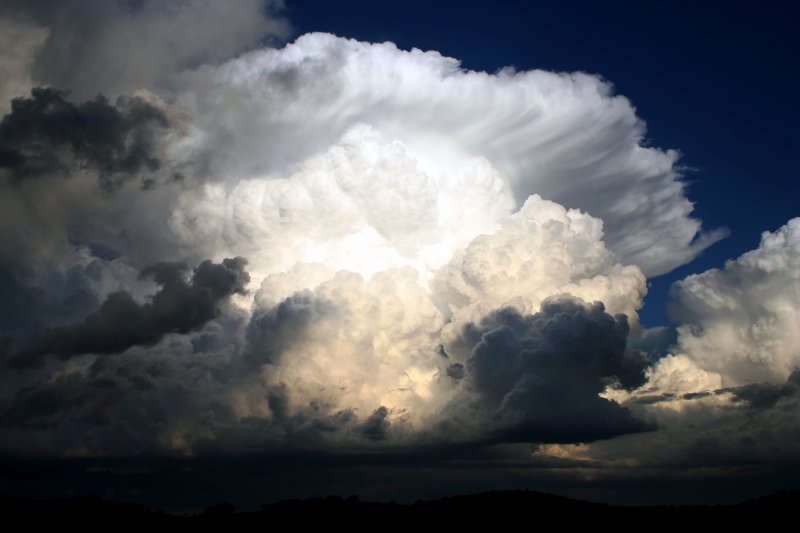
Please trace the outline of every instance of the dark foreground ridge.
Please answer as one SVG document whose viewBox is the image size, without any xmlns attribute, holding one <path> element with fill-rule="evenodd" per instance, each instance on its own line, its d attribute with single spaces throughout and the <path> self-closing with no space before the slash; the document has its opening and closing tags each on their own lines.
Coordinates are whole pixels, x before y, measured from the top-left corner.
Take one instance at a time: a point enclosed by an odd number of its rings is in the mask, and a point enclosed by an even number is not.
<svg viewBox="0 0 800 533">
<path fill-rule="evenodd" d="M 356 526 L 389 528 L 436 523 L 452 525 L 471 525 L 491 523 L 496 526 L 509 525 L 519 520 L 533 521 L 556 520 L 559 525 L 582 524 L 603 520 L 605 524 L 640 526 L 654 523 L 691 525 L 706 524 L 714 526 L 756 524 L 762 527 L 768 524 L 778 524 L 784 518 L 790 519 L 800 504 L 800 490 L 781 492 L 732 505 L 702 506 L 616 506 L 574 500 L 560 496 L 530 491 L 499 491 L 405 504 L 360 501 L 357 497 L 342 498 L 337 496 L 299 500 L 288 500 L 266 505 L 256 512 L 237 512 L 231 504 L 222 503 L 209 507 L 198 513 L 173 514 L 151 509 L 139 504 L 111 502 L 95 496 L 47 500 L 29 500 L 0 495 L 0 511 L 5 518 L 20 518 L 29 523 L 62 523 L 75 521 L 108 525 L 115 524 L 173 524 L 267 526 L 289 522 L 293 525 L 328 523 Z"/>
</svg>

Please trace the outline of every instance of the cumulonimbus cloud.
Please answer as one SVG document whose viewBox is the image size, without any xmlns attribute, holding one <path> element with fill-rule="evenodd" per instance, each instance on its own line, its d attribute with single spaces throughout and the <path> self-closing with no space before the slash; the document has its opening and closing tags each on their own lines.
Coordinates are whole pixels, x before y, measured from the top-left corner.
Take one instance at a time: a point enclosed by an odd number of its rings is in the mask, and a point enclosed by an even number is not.
<svg viewBox="0 0 800 533">
<path fill-rule="evenodd" d="M 27 35 L 37 49 L 12 64 L 33 82 L 46 78 L 73 91 L 70 97 L 47 88 L 21 103 L 48 100 L 97 129 L 95 107 L 118 119 L 95 153 L 69 135 L 57 137 L 59 178 L 43 165 L 38 178 L 1 183 L 0 258 L 16 306 L 39 294 L 46 310 L 1 315 L 12 334 L 34 335 L 15 360 L 19 366 L 47 363 L 5 379 L 0 405 L 6 450 L 93 454 L 289 448 L 372 448 L 453 443 L 551 442 L 554 446 L 593 442 L 581 452 L 602 462 L 620 451 L 627 460 L 689 420 L 718 421 L 717 437 L 728 435 L 743 413 L 770 413 L 763 426 L 783 428 L 796 399 L 794 385 L 783 383 L 795 360 L 795 340 L 784 325 L 794 315 L 795 222 L 725 269 L 690 278 L 676 286 L 673 314 L 680 324 L 673 354 L 651 366 L 629 341 L 646 291 L 646 279 L 688 262 L 725 232 L 703 233 L 685 194 L 675 152 L 643 146 L 644 126 L 630 103 L 597 76 L 530 71 L 471 72 L 443 55 L 315 33 L 280 48 L 263 48 L 235 57 L 266 31 L 280 34 L 281 24 L 264 19 L 259 2 L 242 1 L 236 15 L 217 27 L 217 49 L 190 39 L 161 61 L 143 61 L 194 23 L 212 24 L 221 7 L 211 3 L 137 4 L 126 21 L 117 17 L 118 4 L 93 10 L 79 39 L 74 16 L 54 22 L 38 9 L 25 20 L 50 29 Z M 1 122 L 18 160 L 42 166 L 35 125 L 52 119 L 47 108 L 21 127 L 19 107 Z M 53 67 L 61 41 L 76 38 L 64 69 Z M 155 276 L 149 302 L 137 272 Z M 124 174 L 115 187 L 103 187 L 103 172 Z M 115 77 L 114 60 L 128 57 L 130 69 Z M 152 186 L 143 185 L 157 158 L 161 167 Z M 187 280 L 175 262 L 200 265 Z M 745 388 L 746 375 L 774 383 Z M 30 317 L 37 313 L 53 323 L 33 328 Z M 141 124 L 138 105 L 156 110 Z M 120 100 L 91 100 L 99 90 L 110 95 Z M 770 353 L 753 348 L 769 340 Z M 674 340 L 666 329 L 654 337 Z"/>
</svg>

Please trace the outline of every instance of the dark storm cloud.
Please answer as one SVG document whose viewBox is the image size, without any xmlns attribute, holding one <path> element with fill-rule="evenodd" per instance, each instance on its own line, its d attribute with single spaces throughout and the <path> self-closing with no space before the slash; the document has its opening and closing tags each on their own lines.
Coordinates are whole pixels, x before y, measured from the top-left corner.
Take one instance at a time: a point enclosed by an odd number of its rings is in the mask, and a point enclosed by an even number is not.
<svg viewBox="0 0 800 533">
<path fill-rule="evenodd" d="M 390 423 L 388 419 L 389 411 L 384 405 L 377 409 L 367 418 L 365 422 L 358 427 L 358 432 L 368 439 L 378 441 L 386 439 L 390 428 Z"/>
<path fill-rule="evenodd" d="M 0 261 L 0 292 L 3 296 L 0 308 L 0 332 L 18 331 L 29 327 L 36 322 L 43 309 L 46 295 L 44 290 L 29 283 L 24 272 L 5 261 Z"/>
<path fill-rule="evenodd" d="M 102 454 L 109 449 L 121 455 L 139 453 L 170 453 L 190 448 L 199 452 L 217 452 L 222 448 L 228 451 L 262 441 L 264 434 L 276 434 L 270 425 L 251 419 L 244 419 L 225 401 L 230 390 L 224 388 L 238 364 L 232 357 L 243 322 L 236 308 L 231 307 L 204 327 L 202 334 L 212 331 L 224 348 L 206 353 L 194 353 L 192 349 L 194 334 L 175 336 L 155 346 L 133 348 L 113 357 L 99 357 L 63 363 L 52 361 L 42 368 L 6 373 L 8 386 L 0 400 L 0 434 L 4 436 L 0 449 L 15 453 L 62 454 L 71 450 L 82 450 Z M 234 328 L 232 321 L 241 325 Z"/>
<path fill-rule="evenodd" d="M 183 277 L 187 267 L 181 264 L 161 263 L 144 269 L 141 273 L 142 278 L 151 278 L 161 287 L 149 303 L 139 304 L 129 293 L 121 291 L 110 294 L 100 307 L 79 324 L 51 327 L 41 332 L 24 348 L 10 359 L 11 366 L 24 367 L 40 365 L 47 354 L 56 355 L 62 359 L 85 353 L 120 353 L 135 345 L 154 345 L 169 333 L 187 333 L 199 328 L 220 314 L 222 303 L 234 293 L 243 293 L 250 276 L 244 269 L 246 264 L 245 258 L 238 258 L 224 259 L 219 265 L 207 260 L 194 269 L 192 280 L 188 284 Z"/>
<path fill-rule="evenodd" d="M 785 398 L 792 398 L 800 395 L 800 385 L 795 381 L 790 378 L 785 384 L 756 383 L 725 390 L 732 393 L 735 401 L 745 403 L 749 408 L 761 410 L 773 408 L 780 401 Z"/>
<path fill-rule="evenodd" d="M 49 88 L 33 88 L 30 98 L 17 98 L 12 101 L 11 110 L 0 122 L 0 167 L 12 182 L 17 183 L 29 178 L 57 174 L 67 174 L 74 168 L 90 168 L 99 173 L 103 185 L 109 187 L 124 178 L 142 171 L 156 171 L 159 167 L 157 137 L 169 127 L 169 121 L 163 111 L 140 97 L 119 97 L 113 106 L 105 97 L 99 95 L 93 100 L 77 104 L 67 101 L 65 93 Z"/>
<path fill-rule="evenodd" d="M 51 273 L 46 280 L 49 286 L 47 289 L 33 280 L 29 265 L 24 257 L 0 258 L 0 292 L 3 296 L 3 304 L 0 308 L 0 332 L 13 333 L 17 335 L 27 335 L 52 323 L 65 323 L 75 321 L 87 315 L 99 305 L 100 301 L 92 284 L 101 284 L 107 275 L 108 262 L 101 259 L 94 259 L 85 264 L 71 266 L 65 270 Z"/>
<path fill-rule="evenodd" d="M 626 408 L 599 396 L 609 384 L 631 390 L 645 383 L 646 360 L 640 353 L 627 347 L 628 323 L 624 314 L 613 317 L 606 312 L 602 303 L 586 304 L 570 297 L 558 297 L 543 301 L 540 312 L 525 317 L 512 308 L 500 310 L 464 330 L 461 344 L 468 347 L 465 359 L 466 380 L 478 397 L 479 410 L 487 409 L 499 440 L 551 442 L 585 442 L 648 429 L 648 425 L 632 416 Z"/>
<path fill-rule="evenodd" d="M 112 421 L 108 410 L 111 405 L 120 399 L 120 392 L 115 381 L 107 378 L 88 378 L 78 375 L 66 375 L 47 382 L 35 382 L 25 386 L 16 393 L 13 401 L 2 410 L 4 427 L 56 428 L 68 421 L 76 423 L 94 425 L 107 425 Z"/>
<path fill-rule="evenodd" d="M 324 435 L 341 431 L 353 425 L 358 418 L 352 409 L 342 409 L 330 414 L 325 412 L 317 402 L 312 402 L 298 409 L 294 413 L 290 412 L 291 393 L 288 386 L 284 383 L 271 387 L 266 394 L 268 405 L 274 417 L 270 425 L 271 430 L 277 429 L 283 436 L 281 448 L 298 448 L 315 447 L 321 444 Z"/>
</svg>

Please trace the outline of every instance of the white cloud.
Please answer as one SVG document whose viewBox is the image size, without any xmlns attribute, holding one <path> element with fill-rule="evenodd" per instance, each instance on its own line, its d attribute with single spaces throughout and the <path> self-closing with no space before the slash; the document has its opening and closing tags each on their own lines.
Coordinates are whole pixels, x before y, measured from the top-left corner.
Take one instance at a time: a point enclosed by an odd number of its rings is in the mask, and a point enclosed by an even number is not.
<svg viewBox="0 0 800 533">
<path fill-rule="evenodd" d="M 615 461 L 622 457 L 634 461 L 638 468 L 650 466 L 700 467 L 721 472 L 732 464 L 778 464 L 797 461 L 798 416 L 800 363 L 800 335 L 797 330 L 800 319 L 800 218 L 795 218 L 774 232 L 764 232 L 757 248 L 727 262 L 724 267 L 689 276 L 673 285 L 670 315 L 679 323 L 674 353 L 659 360 L 647 373 L 647 382 L 635 391 L 608 390 L 604 395 L 628 407 L 639 417 L 659 427 L 659 431 L 645 435 L 629 435 L 617 440 L 592 444 L 583 454 L 589 459 L 602 462 Z"/>
<path fill-rule="evenodd" d="M 646 290 L 644 277 L 637 267 L 620 265 L 604 245 L 601 221 L 577 210 L 570 210 L 534 195 L 529 198 L 520 210 L 501 221 L 500 228 L 490 235 L 479 235 L 462 251 L 457 252 L 448 264 L 438 271 L 433 284 L 436 296 L 459 320 L 475 321 L 492 309 L 511 305 L 523 313 L 535 312 L 543 300 L 551 295 L 567 293 L 587 301 L 602 300 L 611 314 L 623 313 L 635 321 Z"/>
<path fill-rule="evenodd" d="M 243 179 L 291 175 L 298 164 L 326 150 L 357 124 L 365 124 L 386 140 L 401 142 L 417 161 L 418 168 L 429 175 L 453 180 L 467 160 L 484 159 L 502 179 L 520 207 L 533 192 L 574 209 L 579 208 L 604 221 L 608 246 L 625 263 L 638 264 L 648 275 L 661 274 L 689 261 L 723 233 L 699 234 L 700 223 L 690 217 L 692 206 L 683 193 L 684 186 L 675 167 L 678 154 L 641 146 L 645 127 L 626 98 L 612 95 L 609 84 L 587 74 L 557 74 L 543 71 L 515 72 L 507 69 L 494 74 L 461 70 L 457 60 L 433 52 L 401 51 L 391 43 L 370 44 L 323 34 L 308 34 L 283 48 L 254 51 L 216 68 L 204 68 L 184 77 L 178 95 L 196 114 L 197 129 L 192 141 L 199 167 L 207 175 L 235 183 Z"/>
<path fill-rule="evenodd" d="M 209 183 L 180 197 L 170 219 L 170 226 L 186 248 L 216 256 L 232 249 L 248 257 L 257 276 L 288 270 L 297 262 L 321 263 L 334 270 L 344 269 L 368 276 L 391 267 L 412 266 L 427 276 L 438 268 L 478 233 L 492 231 L 500 218 L 507 215 L 513 204 L 508 191 L 494 169 L 484 159 L 477 157 L 456 161 L 447 169 L 425 169 L 420 159 L 402 141 L 382 138 L 372 127 L 357 125 L 325 151 L 308 159 L 287 177 L 269 176 L 241 180 L 234 184 Z"/>
<path fill-rule="evenodd" d="M 722 388 L 722 377 L 717 373 L 704 370 L 698 366 L 696 362 L 685 355 L 668 355 L 657 362 L 648 372 L 648 379 L 647 388 L 655 392 L 675 394 L 699 393 L 717 390 Z"/>
<path fill-rule="evenodd" d="M 773 233 L 765 232 L 758 248 L 726 263 L 724 269 L 713 269 L 678 282 L 673 287 L 670 314 L 679 325 L 677 352 L 684 353 L 703 369 L 721 374 L 725 385 L 732 386 L 762 382 L 783 383 L 800 363 L 800 267 L 800 218 L 795 218 Z"/>
</svg>

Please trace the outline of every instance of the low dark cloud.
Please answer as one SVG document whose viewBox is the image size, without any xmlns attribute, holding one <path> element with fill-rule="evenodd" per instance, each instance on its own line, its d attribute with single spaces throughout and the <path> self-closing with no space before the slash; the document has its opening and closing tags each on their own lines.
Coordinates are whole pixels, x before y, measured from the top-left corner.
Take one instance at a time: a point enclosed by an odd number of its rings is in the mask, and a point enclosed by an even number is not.
<svg viewBox="0 0 800 533">
<path fill-rule="evenodd" d="M 0 331 L 18 336 L 27 336 L 54 323 L 62 324 L 80 320 L 98 307 L 102 299 L 97 293 L 95 285 L 101 285 L 108 277 L 108 262 L 101 259 L 93 259 L 84 264 L 74 265 L 64 270 L 49 273 L 46 283 L 37 282 L 34 278 L 31 266 L 25 257 L 0 258 L 0 292 L 4 297 L 4 305 L 0 307 Z"/>
<path fill-rule="evenodd" d="M 288 449 L 318 449 L 325 446 L 324 441 L 325 436 L 352 428 L 358 420 L 356 413 L 351 409 L 343 409 L 328 413 L 326 407 L 316 402 L 311 402 L 307 405 L 291 407 L 292 400 L 290 388 L 284 383 L 271 387 L 265 392 L 266 402 L 273 416 L 272 420 L 259 429 L 279 438 L 263 446 L 264 450 L 277 448 Z"/>
<path fill-rule="evenodd" d="M 0 122 L 0 168 L 14 184 L 30 178 L 71 173 L 74 169 L 89 168 L 97 172 L 104 187 L 111 188 L 122 180 L 143 171 L 156 171 L 160 166 L 157 138 L 171 125 L 164 111 L 143 98 L 135 96 L 120 96 L 113 105 L 101 94 L 92 100 L 77 104 L 68 101 L 66 93 L 50 88 L 33 88 L 29 98 L 17 98 L 12 101 L 10 113 L 4 116 Z"/>
<path fill-rule="evenodd" d="M 684 400 L 696 400 L 716 396 L 731 395 L 734 402 L 751 410 L 767 410 L 771 409 L 784 400 L 790 401 L 800 397 L 800 369 L 793 371 L 785 383 L 752 383 L 745 385 L 720 388 L 711 390 L 678 394 L 666 392 L 667 393 L 636 395 L 627 401 L 633 404 L 647 405 Z"/>
<path fill-rule="evenodd" d="M 465 361 L 467 385 L 477 396 L 474 409 L 490 419 L 486 423 L 501 441 L 586 442 L 649 429 L 647 424 L 633 417 L 625 407 L 599 396 L 608 385 L 630 390 L 644 384 L 647 362 L 641 353 L 627 348 L 628 322 L 624 315 L 610 316 L 600 302 L 588 304 L 570 297 L 556 297 L 543 302 L 540 312 L 526 316 L 511 308 L 502 309 L 488 316 L 479 323 L 465 328 L 460 344 L 466 348 Z"/>
<path fill-rule="evenodd" d="M 3 295 L 3 304 L 0 308 L 0 331 L 8 332 L 21 330 L 29 327 L 36 322 L 42 311 L 46 294 L 44 290 L 29 283 L 24 272 L 5 261 L 0 261 L 0 291 Z"/>
<path fill-rule="evenodd" d="M 101 426 L 111 424 L 111 417 L 108 410 L 111 405 L 120 399 L 120 391 L 115 381 L 108 378 L 86 377 L 75 374 L 68 374 L 46 382 L 33 382 L 20 389 L 15 395 L 13 402 L 9 402 L 2 411 L 4 427 L 25 427 L 37 429 L 54 428 L 67 422 Z"/>
<path fill-rule="evenodd" d="M 379 441 L 386 439 L 391 425 L 388 419 L 389 411 L 385 406 L 381 406 L 372 413 L 358 429 L 361 435 L 371 440 Z"/>
<path fill-rule="evenodd" d="M 86 452 L 100 454 L 170 453 L 192 449 L 201 453 L 235 449 L 243 445 L 258 445 L 265 434 L 277 433 L 261 421 L 241 418 L 226 399 L 231 390 L 224 387 L 237 363 L 229 355 L 235 352 L 237 333 L 231 323 L 238 313 L 232 307 L 203 327 L 202 332 L 173 336 L 155 346 L 135 347 L 113 357 L 97 357 L 62 363 L 51 361 L 43 367 L 22 372 L 7 372 L 5 395 L 0 400 L 0 432 L 4 437 L 0 450 L 48 455 L 59 455 Z M 225 348 L 215 352 L 192 353 L 192 338 L 212 333 Z"/>
<path fill-rule="evenodd" d="M 745 403 L 749 408 L 759 410 L 771 409 L 783 399 L 800 396 L 800 384 L 789 379 L 785 384 L 757 383 L 724 390 L 732 393 L 735 401 Z"/>
<path fill-rule="evenodd" d="M 236 257 L 216 264 L 207 259 L 194 269 L 191 281 L 184 280 L 186 266 L 178 263 L 160 263 L 142 270 L 141 278 L 152 278 L 161 287 L 148 303 L 140 304 L 128 292 L 120 291 L 110 294 L 99 308 L 78 324 L 51 327 L 41 332 L 23 349 L 11 357 L 10 364 L 17 367 L 39 366 L 46 355 L 51 354 L 63 359 L 86 353 L 105 354 L 120 353 L 135 345 L 151 346 L 157 343 L 168 333 L 186 333 L 198 329 L 221 313 L 221 305 L 234 293 L 243 293 L 250 278 L 244 269 L 247 263 L 244 258 Z"/>
</svg>

